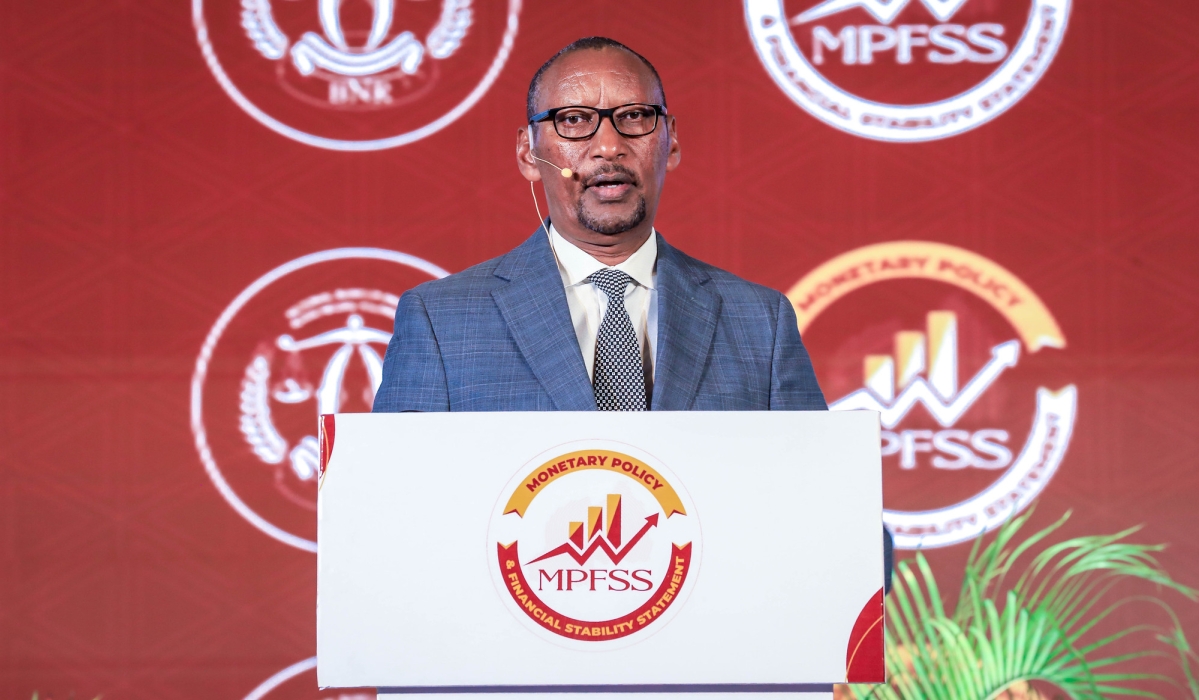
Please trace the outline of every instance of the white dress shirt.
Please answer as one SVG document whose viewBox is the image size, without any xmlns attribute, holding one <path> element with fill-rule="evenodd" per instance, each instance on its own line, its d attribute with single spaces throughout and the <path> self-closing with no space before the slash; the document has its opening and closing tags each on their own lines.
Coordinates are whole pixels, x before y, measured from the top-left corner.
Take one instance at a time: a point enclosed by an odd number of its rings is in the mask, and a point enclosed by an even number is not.
<svg viewBox="0 0 1199 700">
<path fill-rule="evenodd" d="M 608 297 L 587 279 L 595 272 L 608 267 L 564 238 L 550 225 L 549 236 L 564 286 L 572 323 L 589 377 L 593 378 L 596 340 L 599 327 L 608 307 Z M 642 350 L 643 365 L 646 371 L 647 386 L 652 383 L 657 342 L 656 231 L 651 231 L 651 235 L 629 258 L 614 267 L 630 276 L 635 281 L 626 288 L 624 303 Z"/>
</svg>

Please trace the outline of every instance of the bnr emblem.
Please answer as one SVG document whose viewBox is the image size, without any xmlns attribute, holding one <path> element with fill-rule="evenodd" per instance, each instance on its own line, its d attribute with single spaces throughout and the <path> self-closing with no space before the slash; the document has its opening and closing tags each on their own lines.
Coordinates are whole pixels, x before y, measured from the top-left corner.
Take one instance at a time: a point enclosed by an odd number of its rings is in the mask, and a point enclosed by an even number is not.
<svg viewBox="0 0 1199 700">
<path fill-rule="evenodd" d="M 624 445 L 578 443 L 534 460 L 507 486 L 493 515 L 489 545 L 493 577 L 507 606 L 527 628 L 553 642 L 590 650 L 636 642 L 676 613 L 693 585 L 699 562 L 699 529 L 693 507 L 675 478 L 646 455 L 631 456 L 632 449 Z"/>
<path fill-rule="evenodd" d="M 192 384 L 192 426 L 200 458 L 218 491 L 237 512 L 268 535 L 299 548 L 315 551 L 315 506 L 320 459 L 316 427 L 320 414 L 369 411 L 382 378 L 383 358 L 400 292 L 424 281 L 446 275 L 443 269 L 404 253 L 375 249 L 337 249 L 305 256 L 269 272 L 240 294 L 221 315 L 202 346 Z"/>
<path fill-rule="evenodd" d="M 942 244 L 911 241 L 874 245 L 848 252 L 816 268 L 789 291 L 805 341 L 822 371 L 821 383 L 830 397 L 832 410 L 865 409 L 879 411 L 886 486 L 885 520 L 902 549 L 939 547 L 973 539 L 1026 507 L 1049 483 L 1065 455 L 1075 420 L 1077 394 L 1074 385 L 1047 387 L 1043 383 L 1056 381 L 1052 358 L 1041 359 L 1065 348 L 1065 338 L 1050 312 L 1030 288 L 996 263 L 966 250 Z"/>
<path fill-rule="evenodd" d="M 1062 40 L 1070 12 L 1070 0 L 1020 0 L 997 2 L 982 0 L 745 0 L 748 26 L 761 60 L 783 92 L 814 116 L 839 129 L 868 138 L 890 141 L 919 141 L 943 138 L 971 130 L 1000 114 L 1027 94 L 1048 68 Z"/>
<path fill-rule="evenodd" d="M 370 150 L 407 144 L 443 128 L 470 108 L 491 85 L 506 60 L 515 35 L 521 0 L 509 0 L 508 4 L 470 0 L 444 0 L 437 2 L 402 0 L 193 0 L 193 19 L 204 55 L 219 83 L 240 107 L 269 128 L 309 145 L 340 150 Z"/>
<path fill-rule="evenodd" d="M 392 336 L 388 332 L 367 326 L 358 311 L 394 311 L 398 298 L 386 292 L 360 289 L 339 289 L 314 296 L 297 304 L 285 314 L 297 328 L 330 315 L 339 316 L 337 306 L 352 309 L 343 326 L 298 341 L 289 334 L 278 335 L 274 347 L 288 354 L 282 363 L 284 376 L 272 377 L 273 348 L 265 347 L 257 352 L 247 366 L 242 384 L 240 426 L 248 444 L 262 461 L 268 464 L 281 464 L 288 458 L 293 475 L 302 482 L 316 479 L 319 464 L 318 442 L 315 435 L 307 434 L 292 443 L 281 436 L 272 418 L 272 403 L 278 407 L 315 404 L 316 415 L 339 413 L 347 394 L 345 380 L 350 363 L 357 356 L 369 380 L 359 397 L 362 405 L 369 407 L 382 380 L 382 359 L 377 347 L 386 345 Z M 317 384 L 313 382 L 302 352 L 335 346 L 325 363 Z"/>
</svg>

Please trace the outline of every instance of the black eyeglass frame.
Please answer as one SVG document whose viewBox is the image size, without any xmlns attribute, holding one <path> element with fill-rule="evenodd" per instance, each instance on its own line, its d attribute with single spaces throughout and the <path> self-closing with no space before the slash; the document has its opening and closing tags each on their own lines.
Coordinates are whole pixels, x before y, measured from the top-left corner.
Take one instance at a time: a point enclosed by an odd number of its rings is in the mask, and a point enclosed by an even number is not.
<svg viewBox="0 0 1199 700">
<path fill-rule="evenodd" d="M 558 112 L 570 109 L 586 109 L 597 113 L 599 117 L 594 130 L 586 136 L 564 136 L 557 130 L 557 124 L 553 123 L 555 132 L 560 138 L 577 141 L 589 139 L 595 135 L 604 119 L 608 119 L 618 133 L 627 138 L 638 138 L 655 133 L 660 117 L 668 114 L 665 106 L 651 103 L 629 103 L 611 108 L 603 109 L 581 105 L 572 105 L 553 108 L 537 113 L 529 121 L 529 125 L 553 120 Z M 653 128 L 643 134 L 632 135 L 624 133 L 615 122 L 614 115 L 616 111 L 634 106 L 651 107 L 655 109 L 655 120 Z"/>
</svg>

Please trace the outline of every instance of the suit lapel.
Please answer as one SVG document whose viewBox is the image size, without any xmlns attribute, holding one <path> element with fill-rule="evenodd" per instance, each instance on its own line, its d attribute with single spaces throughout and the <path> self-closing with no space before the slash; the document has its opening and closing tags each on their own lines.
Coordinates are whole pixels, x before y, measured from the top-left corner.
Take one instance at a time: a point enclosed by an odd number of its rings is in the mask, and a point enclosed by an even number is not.
<svg viewBox="0 0 1199 700">
<path fill-rule="evenodd" d="M 657 271 L 658 301 L 658 347 L 655 365 L 655 380 L 652 398 L 652 410 L 687 410 L 694 400 L 711 349 L 721 305 L 720 296 L 704 285 L 710 279 L 703 270 L 692 265 L 689 259 L 673 248 L 659 234 Z"/>
<path fill-rule="evenodd" d="M 508 280 L 508 284 L 493 291 L 492 296 L 525 360 L 558 410 L 597 410 L 594 395 L 571 321 L 563 284 L 546 233 L 540 228 L 527 241 L 505 256 L 494 271 L 495 276 Z"/>
</svg>

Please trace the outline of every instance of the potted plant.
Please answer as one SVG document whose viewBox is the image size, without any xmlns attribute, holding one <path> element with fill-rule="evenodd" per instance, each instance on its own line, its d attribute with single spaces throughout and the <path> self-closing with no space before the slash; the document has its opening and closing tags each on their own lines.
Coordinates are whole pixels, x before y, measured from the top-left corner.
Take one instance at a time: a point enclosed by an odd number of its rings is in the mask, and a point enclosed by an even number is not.
<svg viewBox="0 0 1199 700">
<path fill-rule="evenodd" d="M 1169 698 L 1189 697 L 1199 700 L 1199 687 L 1194 670 L 1196 658 L 1170 605 L 1159 596 L 1122 594 L 1115 588 L 1128 581 L 1154 584 L 1158 592 L 1172 591 L 1195 602 L 1196 590 L 1173 580 L 1154 558 L 1165 546 L 1127 542 L 1139 527 L 1106 536 L 1079 537 L 1051 544 L 1052 535 L 1070 518 L 1068 513 L 1052 525 L 1021 540 L 1016 539 L 1031 515 L 1031 510 L 976 541 L 968 559 L 956 605 L 944 602 L 931 567 L 921 552 L 897 565 L 893 588 L 886 601 L 887 684 L 838 686 L 838 697 L 854 700 L 1034 700 L 1047 697 L 1041 688 L 1052 687 L 1049 697 L 1091 700 L 1121 696 L 1164 698 L 1157 690 L 1169 689 Z M 1138 670 L 1138 660 L 1168 655 L 1182 666 L 1185 685 L 1162 675 Z M 1150 606 L 1166 624 L 1118 625 L 1112 614 L 1129 605 Z M 1140 638 L 1137 651 L 1112 651 Z M 1029 563 L 1018 569 L 1023 556 Z"/>
</svg>

